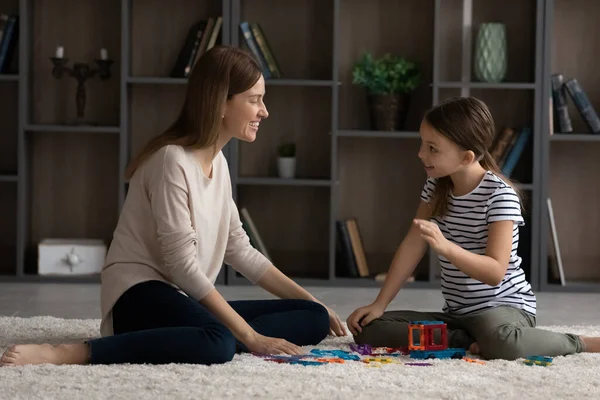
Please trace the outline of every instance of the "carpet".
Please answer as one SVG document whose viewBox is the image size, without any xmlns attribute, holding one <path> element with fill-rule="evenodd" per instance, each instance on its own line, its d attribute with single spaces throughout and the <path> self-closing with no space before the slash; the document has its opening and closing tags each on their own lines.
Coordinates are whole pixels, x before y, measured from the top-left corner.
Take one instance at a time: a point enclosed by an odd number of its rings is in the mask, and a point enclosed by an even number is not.
<svg viewBox="0 0 600 400">
<path fill-rule="evenodd" d="M 52 366 L 48 365 L 0 368 L 0 399 L 135 399 L 139 398 L 156 399 L 354 399 L 392 398 L 465 399 L 500 398 L 504 399 L 593 398 L 600 396 L 600 354 L 581 354 L 554 358 L 552 365 L 547 367 L 525 365 L 520 361 L 486 361 L 484 365 L 470 363 L 463 360 L 432 360 L 432 366 L 410 366 L 403 363 L 414 361 L 405 356 L 400 358 L 401 364 L 385 364 L 375 367 L 365 363 L 352 361 L 341 364 L 310 366 L 274 363 L 249 354 L 238 355 L 229 363 L 213 366 L 187 365 Z M 0 317 L 0 353 L 12 344 L 75 341 L 96 337 L 99 330 L 99 320 L 67 320 L 50 317 L 21 318 L 17 317 Z M 557 331 L 600 336 L 600 326 L 545 327 Z M 351 337 L 327 339 L 315 348 L 349 350 Z M 316 347 L 306 347 L 307 352 Z"/>
</svg>

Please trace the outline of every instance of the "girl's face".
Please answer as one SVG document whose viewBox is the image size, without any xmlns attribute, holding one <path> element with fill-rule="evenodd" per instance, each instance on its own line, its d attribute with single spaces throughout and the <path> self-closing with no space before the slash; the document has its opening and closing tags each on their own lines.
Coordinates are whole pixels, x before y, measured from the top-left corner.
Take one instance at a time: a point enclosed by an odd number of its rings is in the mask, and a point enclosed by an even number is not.
<svg viewBox="0 0 600 400">
<path fill-rule="evenodd" d="M 265 93 L 265 82 L 262 75 L 253 87 L 242 93 L 233 96 L 226 104 L 223 121 L 223 127 L 230 137 L 249 142 L 253 142 L 256 138 L 260 123 L 262 119 L 267 118 L 269 114 L 263 101 Z"/>
<path fill-rule="evenodd" d="M 418 156 L 423 163 L 426 172 L 429 177 L 438 178 L 451 175 L 465 166 L 465 151 L 445 136 L 441 134 L 432 127 L 426 121 L 422 121 L 420 128 L 420 135 L 422 142 L 419 151 Z"/>
</svg>

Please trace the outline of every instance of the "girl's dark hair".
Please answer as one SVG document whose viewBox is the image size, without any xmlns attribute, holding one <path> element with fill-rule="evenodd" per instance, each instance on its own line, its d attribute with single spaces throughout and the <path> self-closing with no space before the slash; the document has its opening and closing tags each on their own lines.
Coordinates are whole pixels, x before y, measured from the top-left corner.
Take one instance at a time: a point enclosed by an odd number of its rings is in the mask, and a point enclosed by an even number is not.
<svg viewBox="0 0 600 400">
<path fill-rule="evenodd" d="M 186 95 L 182 108 L 178 117 L 166 131 L 151 139 L 129 165 L 125 173 L 125 178 L 129 180 L 139 166 L 155 152 L 166 145 L 175 144 L 187 147 L 204 148 L 216 145 L 225 102 L 233 96 L 249 89 L 258 81 L 261 75 L 261 68 L 249 52 L 239 48 L 228 46 L 215 46 L 200 57 L 194 66 L 188 79 Z"/>
<path fill-rule="evenodd" d="M 455 97 L 444 101 L 427 111 L 424 117 L 425 121 L 438 132 L 451 140 L 464 150 L 472 151 L 480 162 L 483 168 L 496 174 L 515 190 L 517 196 L 521 197 L 520 192 L 510 180 L 502 175 L 501 171 L 489 151 L 495 136 L 495 124 L 491 113 L 485 102 L 473 97 Z M 432 198 L 431 207 L 433 216 L 442 216 L 447 212 L 449 195 L 452 188 L 452 182 L 450 176 L 438 178 Z"/>
</svg>

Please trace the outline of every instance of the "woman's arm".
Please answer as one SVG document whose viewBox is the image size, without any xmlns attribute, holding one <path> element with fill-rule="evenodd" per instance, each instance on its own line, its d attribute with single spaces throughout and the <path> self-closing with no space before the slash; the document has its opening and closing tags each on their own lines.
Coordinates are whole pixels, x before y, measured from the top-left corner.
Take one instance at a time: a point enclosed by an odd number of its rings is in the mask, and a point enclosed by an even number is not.
<svg viewBox="0 0 600 400">
<path fill-rule="evenodd" d="M 336 313 L 291 279 L 284 274 L 277 268 L 271 265 L 257 283 L 264 289 L 270 293 L 280 298 L 295 299 L 302 299 L 312 301 L 321 304 L 328 311 L 330 319 L 330 333 L 334 335 L 345 336 L 347 333 Z"/>
<path fill-rule="evenodd" d="M 199 302 L 230 330 L 235 338 L 246 346 L 250 351 L 265 354 L 278 354 L 282 353 L 293 354 L 302 354 L 301 348 L 283 339 L 273 338 L 264 336 L 256 332 L 230 305 L 215 288 L 204 297 Z"/>
</svg>

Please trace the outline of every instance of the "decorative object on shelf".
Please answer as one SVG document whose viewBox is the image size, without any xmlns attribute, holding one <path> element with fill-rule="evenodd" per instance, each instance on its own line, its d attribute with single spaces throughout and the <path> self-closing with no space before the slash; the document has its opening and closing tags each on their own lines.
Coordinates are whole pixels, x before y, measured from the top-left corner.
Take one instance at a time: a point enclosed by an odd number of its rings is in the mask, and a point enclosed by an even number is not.
<svg viewBox="0 0 600 400">
<path fill-rule="evenodd" d="M 502 23 L 489 22 L 480 24 L 475 45 L 474 70 L 475 76 L 479 81 L 493 83 L 498 83 L 504 80 L 507 68 L 507 53 L 506 26 Z"/>
<path fill-rule="evenodd" d="M 71 125 L 93 125 L 85 119 L 86 92 L 85 83 L 88 80 L 98 74 L 101 80 L 106 80 L 111 77 L 110 68 L 114 60 L 108 59 L 108 54 L 105 48 L 100 50 L 100 58 L 95 60 L 99 68 L 93 69 L 86 63 L 78 62 L 74 63 L 72 68 L 66 66 L 69 60 L 68 58 L 64 58 L 64 47 L 60 46 L 56 49 L 55 57 L 50 57 L 53 64 L 52 75 L 59 80 L 65 72 L 71 77 L 74 77 L 77 81 L 76 99 L 77 115 L 76 119 L 68 122 Z"/>
<path fill-rule="evenodd" d="M 278 146 L 278 174 L 280 178 L 294 178 L 296 170 L 296 148 L 294 143 L 286 143 Z"/>
<path fill-rule="evenodd" d="M 376 59 L 368 52 L 364 52 L 361 58 L 353 66 L 353 84 L 366 87 L 371 127 L 376 130 L 395 131 L 404 129 L 410 102 L 410 94 L 421 84 L 421 77 L 419 69 L 416 63 L 399 56 L 392 55 L 388 53 Z"/>
</svg>

